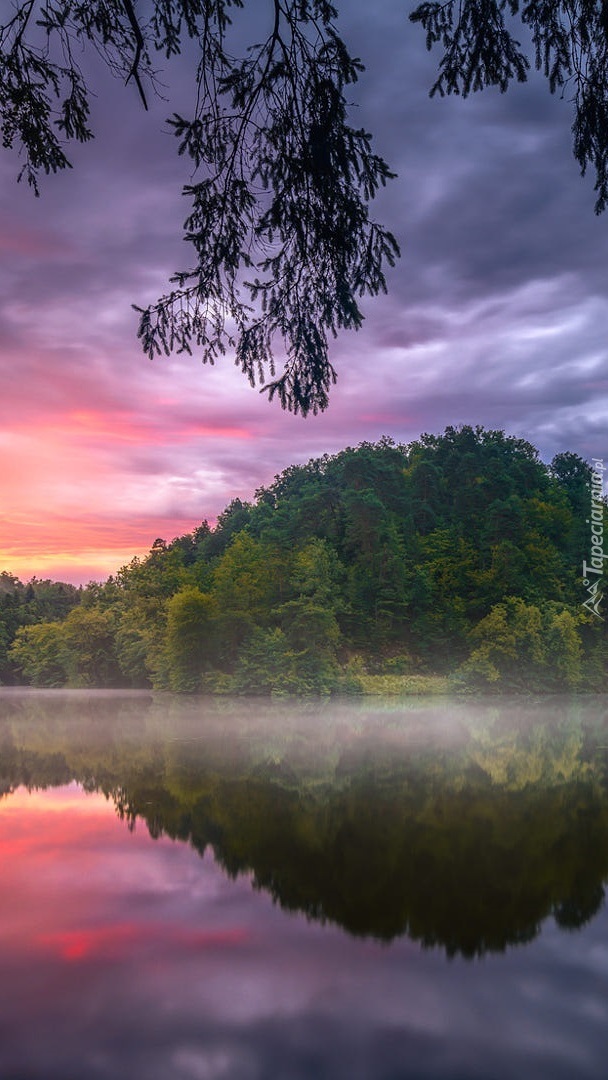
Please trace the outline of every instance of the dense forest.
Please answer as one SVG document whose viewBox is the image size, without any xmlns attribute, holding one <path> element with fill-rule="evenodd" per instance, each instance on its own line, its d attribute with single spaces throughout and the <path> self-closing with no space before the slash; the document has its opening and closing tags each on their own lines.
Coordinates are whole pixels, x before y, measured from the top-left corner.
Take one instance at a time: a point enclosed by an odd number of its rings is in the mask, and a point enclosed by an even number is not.
<svg viewBox="0 0 608 1080">
<path fill-rule="evenodd" d="M 608 688 L 608 638 L 604 618 L 584 607 L 583 561 L 591 556 L 592 469 L 578 454 L 560 453 L 548 466 L 528 441 L 465 425 L 400 446 L 387 438 L 288 468 L 250 502 L 231 501 L 212 530 L 205 521 L 191 533 L 167 542 L 158 538 L 145 558 L 135 558 L 104 583 L 82 588 L 34 579 L 25 586 L 6 571 L 0 578 L 0 681 L 45 686 L 146 687 L 179 691 L 278 693 L 360 692 L 376 685 L 535 692 L 571 690 L 596 691 Z M 605 498 L 600 511 L 607 518 Z"/>
</svg>

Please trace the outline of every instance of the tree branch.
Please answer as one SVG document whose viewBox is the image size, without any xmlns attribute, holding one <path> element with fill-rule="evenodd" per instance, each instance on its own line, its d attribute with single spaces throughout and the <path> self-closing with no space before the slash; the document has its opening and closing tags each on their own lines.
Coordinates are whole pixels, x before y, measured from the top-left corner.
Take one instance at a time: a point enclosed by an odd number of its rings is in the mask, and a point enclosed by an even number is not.
<svg viewBox="0 0 608 1080">
<path fill-rule="evenodd" d="M 133 63 L 126 80 L 127 85 L 132 77 L 139 92 L 144 107 L 147 112 L 148 108 L 146 97 L 139 74 L 139 64 L 142 52 L 144 48 L 144 40 L 132 4 L 131 0 L 122 0 L 123 7 L 128 17 L 136 42 L 136 48 Z"/>
</svg>

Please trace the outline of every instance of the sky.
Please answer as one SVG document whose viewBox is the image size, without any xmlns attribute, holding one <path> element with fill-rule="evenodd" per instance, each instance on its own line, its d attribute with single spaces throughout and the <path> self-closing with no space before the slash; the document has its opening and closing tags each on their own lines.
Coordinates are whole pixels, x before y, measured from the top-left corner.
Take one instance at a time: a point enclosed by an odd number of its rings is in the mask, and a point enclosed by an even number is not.
<svg viewBox="0 0 608 1080">
<path fill-rule="evenodd" d="M 20 164 L 13 153 L 0 153 L 0 567 L 27 581 L 32 575 L 80 583 L 102 579 L 150 547 L 157 537 L 169 540 L 216 516 L 234 498 L 249 499 L 287 466 L 386 435 L 406 444 L 424 432 L 441 433 L 447 425 L 478 424 L 531 440 L 546 462 L 562 450 L 608 459 L 608 277 L 605 266 L 608 216 L 594 216 L 593 177 L 581 178 L 571 150 L 571 105 L 550 93 L 539 75 L 504 95 L 490 90 L 470 98 L 429 99 L 437 58 L 425 52 L 423 32 L 408 22 L 409 5 L 400 0 L 379 0 L 371 15 L 369 2 L 343 2 L 337 28 L 367 68 L 353 92 L 353 122 L 373 132 L 375 148 L 399 175 L 375 201 L 374 216 L 395 233 L 403 255 L 388 277 L 388 295 L 364 300 L 365 326 L 332 342 L 330 358 L 339 375 L 326 413 L 296 418 L 251 388 L 228 355 L 213 368 L 194 355 L 149 360 L 140 350 L 133 303 L 146 306 L 165 291 L 170 274 L 190 263 L 180 232 L 189 205 L 180 192 L 191 176 L 164 121 L 177 105 L 187 109 L 190 67 L 183 57 L 165 75 L 171 96 L 144 113 L 136 93 L 93 67 L 95 141 L 72 151 L 73 170 L 43 180 L 40 199 L 15 180 Z M 270 6 L 265 0 L 254 8 L 264 30 Z"/>
</svg>

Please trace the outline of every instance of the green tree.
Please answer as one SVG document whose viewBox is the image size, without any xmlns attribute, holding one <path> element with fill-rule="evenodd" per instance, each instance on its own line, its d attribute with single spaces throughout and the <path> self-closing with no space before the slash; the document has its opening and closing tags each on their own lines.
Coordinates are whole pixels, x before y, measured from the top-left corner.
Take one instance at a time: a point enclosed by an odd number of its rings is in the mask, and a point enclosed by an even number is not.
<svg viewBox="0 0 608 1080">
<path fill-rule="evenodd" d="M 530 690 L 606 688 L 606 624 L 582 612 L 580 562 L 573 557 L 572 530 L 576 507 L 588 516 L 590 494 L 580 460 L 566 454 L 547 468 L 527 442 L 469 426 L 422 437 L 408 447 L 397 447 L 386 440 L 341 451 L 286 470 L 250 504 L 234 500 L 219 517 L 215 531 L 206 525 L 168 544 L 159 538 L 145 559 L 136 559 L 103 584 L 66 594 L 63 586 L 34 579 L 26 586 L 6 573 L 0 579 L 0 679 L 15 680 L 18 660 L 23 677 L 39 684 L 124 685 L 190 690 L 206 686 L 273 689 L 285 692 L 327 691 L 338 684 L 339 665 L 355 650 L 372 671 L 391 663 L 450 673 L 461 664 L 459 677 L 469 685 Z M 21 634 L 15 652 L 9 647 L 20 627 L 46 626 L 38 635 Z M 417 516 L 426 489 L 433 504 L 432 517 Z M 55 617 L 77 603 L 61 622 Z"/>
<path fill-rule="evenodd" d="M 70 611 L 80 603 L 82 591 L 71 584 L 33 577 L 27 584 L 24 596 L 24 600 L 27 616 L 34 621 L 46 620 L 51 621 L 64 619 Z"/>
<path fill-rule="evenodd" d="M 276 612 L 288 643 L 294 654 L 294 666 L 301 691 L 323 692 L 332 688 L 337 672 L 336 654 L 341 638 L 337 616 L 343 606 L 338 583 L 342 572 L 336 554 L 325 541 L 315 538 L 295 554 L 289 584 L 296 595 L 278 608 Z"/>
<path fill-rule="evenodd" d="M 112 612 L 97 608 L 89 608 L 81 606 L 72 610 L 63 623 L 59 624 L 59 634 L 62 660 L 67 677 L 68 685 L 76 687 L 105 687 L 120 686 L 123 681 L 116 651 L 115 632 L 115 622 Z"/>
<path fill-rule="evenodd" d="M 185 544 L 174 543 L 170 544 L 159 538 L 144 559 L 135 558 L 99 589 L 88 589 L 82 598 L 85 605 L 90 602 L 113 613 L 115 621 L 115 643 L 119 665 L 124 678 L 129 685 L 139 686 L 160 680 L 164 666 L 164 654 L 167 612 L 167 602 L 179 589 L 190 583 L 195 573 L 194 566 L 190 564 L 191 546 L 188 539 Z"/>
<path fill-rule="evenodd" d="M 214 622 L 216 611 L 213 599 L 195 586 L 187 586 L 175 594 L 167 603 L 167 620 L 165 653 L 168 688 L 178 691 L 192 691 L 200 689 L 202 673 L 210 667 L 216 652 L 216 626 Z"/>
<path fill-rule="evenodd" d="M 158 665 L 158 657 L 162 650 L 162 637 L 164 629 L 164 622 L 155 621 L 142 622 L 139 607 L 132 608 L 115 606 L 115 643 L 118 663 L 125 682 L 131 687 L 141 687 L 150 685 L 154 673 Z"/>
<path fill-rule="evenodd" d="M 0 682 L 11 682 L 15 672 L 14 667 L 9 655 L 9 649 L 19 628 L 23 623 L 23 605 L 24 587 L 21 581 L 6 571 L 0 574 Z"/>
<path fill-rule="evenodd" d="M 251 514 L 251 505 L 235 497 L 218 516 L 216 526 L 212 532 L 208 530 L 206 534 L 202 536 L 199 542 L 198 552 L 202 559 L 211 560 L 223 554 L 237 533 L 244 531 L 248 526 Z"/>
<path fill-rule="evenodd" d="M 287 642 L 294 655 L 293 665 L 298 681 L 298 692 L 305 693 L 329 692 L 334 687 L 338 670 L 336 654 L 341 638 L 339 626 L 333 612 L 311 599 L 302 597 L 296 600 L 286 603 L 279 611 Z"/>
<path fill-rule="evenodd" d="M 0 576 L 0 681 L 10 683 L 16 679 L 16 667 L 10 649 L 20 627 L 32 626 L 42 622 L 60 622 L 82 600 L 82 591 L 70 584 L 33 577 L 25 586 L 20 580 L 5 571 Z M 49 685 L 56 685 L 55 679 L 59 678 L 51 663 L 49 671 L 54 670 L 49 676 L 53 681 Z M 41 671 L 45 670 L 45 662 L 41 662 Z"/>
<path fill-rule="evenodd" d="M 554 610 L 548 612 L 545 619 L 547 648 L 549 663 L 556 678 L 557 685 L 571 689 L 578 687 L 583 679 L 583 670 L 582 666 L 583 654 L 581 639 L 578 628 L 581 620 L 576 618 L 569 610 Z"/>
<path fill-rule="evenodd" d="M 300 692 L 303 686 L 296 673 L 296 657 L 287 637 L 280 627 L 269 629 L 256 628 L 240 651 L 234 678 L 234 688 L 238 693 L 267 694 L 294 694 Z"/>
<path fill-rule="evenodd" d="M 28 683 L 37 687 L 59 687 L 65 685 L 67 676 L 61 623 L 55 622 L 47 622 L 35 625 L 25 626 L 18 629 L 14 640 L 9 650 L 9 657 L 23 674 Z"/>
<path fill-rule="evenodd" d="M 476 643 L 469 658 L 460 668 L 459 676 L 466 681 L 502 686 L 505 681 L 511 686 L 514 682 L 524 688 L 530 688 L 530 670 L 543 666 L 546 661 L 546 649 L 542 634 L 542 621 L 539 609 L 525 604 L 520 598 L 514 597 L 494 606 L 488 615 L 478 623 L 471 632 L 471 640 Z"/>
<path fill-rule="evenodd" d="M 571 520 L 563 531 L 567 539 L 569 556 L 576 565 L 580 566 L 587 553 L 589 545 L 589 534 L 587 522 L 590 515 L 590 487 L 592 472 L 590 465 L 578 455 L 570 452 L 564 452 L 554 456 L 550 467 L 552 476 L 567 500 L 571 513 Z"/>
<path fill-rule="evenodd" d="M 470 540 L 464 538 L 456 527 L 436 529 L 426 535 L 417 537 L 414 547 L 415 558 L 410 560 L 407 589 L 412 647 L 435 670 L 450 671 L 466 654 L 466 642 L 472 619 L 480 606 L 478 583 L 479 577 L 479 554 Z"/>
<path fill-rule="evenodd" d="M 470 635 L 474 647 L 468 659 L 459 669 L 458 678 L 466 684 L 492 686 L 498 689 L 541 690 L 572 690 L 581 683 L 583 675 L 582 666 L 583 652 L 579 627 L 583 618 L 554 603 L 547 603 L 539 606 L 527 604 L 519 597 L 511 597 L 493 607 L 489 614 L 475 626 Z"/>
<path fill-rule="evenodd" d="M 173 275 L 171 291 L 140 313 L 139 336 L 148 355 L 196 347 L 211 362 L 229 346 L 235 346 L 237 362 L 252 384 L 260 380 L 281 405 L 303 414 L 325 408 L 336 375 L 328 357 L 328 335 L 361 325 L 360 296 L 385 290 L 385 266 L 394 264 L 399 249 L 394 237 L 370 217 L 369 202 L 393 174 L 372 148 L 369 133 L 348 123 L 347 96 L 363 67 L 351 56 L 333 24 L 338 12 L 328 0 L 276 0 L 264 10 L 269 22 L 264 31 L 256 9 L 256 43 L 236 56 L 243 4 L 240 0 L 156 0 L 144 7 L 129 0 L 105 0 L 103 5 L 71 0 L 22 0 L 12 7 L 0 29 L 0 115 L 5 146 L 20 148 L 25 160 L 20 173 L 38 191 L 39 172 L 56 172 L 68 166 L 67 142 L 93 138 L 89 120 L 89 91 L 83 77 L 80 57 L 84 46 L 99 53 L 114 74 L 135 84 L 146 107 L 148 87 L 156 87 L 155 53 L 173 57 L 195 40 L 198 47 L 190 115 L 173 114 L 167 121 L 176 136 L 178 151 L 191 159 L 193 179 L 182 191 L 191 203 L 184 234 L 194 251 L 194 266 Z M 283 373 L 275 377 L 275 341 L 287 358 Z"/>
<path fill-rule="evenodd" d="M 255 627 L 268 625 L 273 607 L 281 598 L 281 589 L 284 584 L 285 571 L 280 553 L 245 532 L 237 534 L 213 570 L 211 592 L 218 611 L 217 619 L 218 631 L 226 660 L 230 665 L 235 661 L 240 647 Z"/>
<path fill-rule="evenodd" d="M 409 600 L 409 583 L 406 564 L 406 550 L 397 525 L 391 515 L 384 512 L 378 522 L 374 542 L 369 550 L 354 550 L 349 561 L 347 587 L 348 606 L 345 621 L 357 645 L 364 647 L 371 639 L 375 646 L 402 633 L 407 616 Z"/>
</svg>

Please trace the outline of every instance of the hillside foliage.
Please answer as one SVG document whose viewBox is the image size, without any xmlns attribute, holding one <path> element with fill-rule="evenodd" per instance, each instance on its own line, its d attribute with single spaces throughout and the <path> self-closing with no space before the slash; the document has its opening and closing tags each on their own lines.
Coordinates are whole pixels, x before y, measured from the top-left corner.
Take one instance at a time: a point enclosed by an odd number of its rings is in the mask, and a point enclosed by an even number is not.
<svg viewBox="0 0 608 1080">
<path fill-rule="evenodd" d="M 136 558 L 105 582 L 79 590 L 51 583 L 22 584 L 5 573 L 0 598 L 1 680 L 24 681 L 35 686 L 147 686 L 181 692 L 301 693 L 358 692 L 370 676 L 442 675 L 456 688 L 535 692 L 606 689 L 608 649 L 606 622 L 583 609 L 582 562 L 589 554 L 590 467 L 576 454 L 562 453 L 546 466 L 531 443 L 493 430 L 448 427 L 442 436 L 426 434 L 405 447 L 387 438 L 289 467 L 250 501 L 232 500 L 211 529 L 207 523 L 172 541 L 156 540 L 146 558 Z"/>
</svg>

